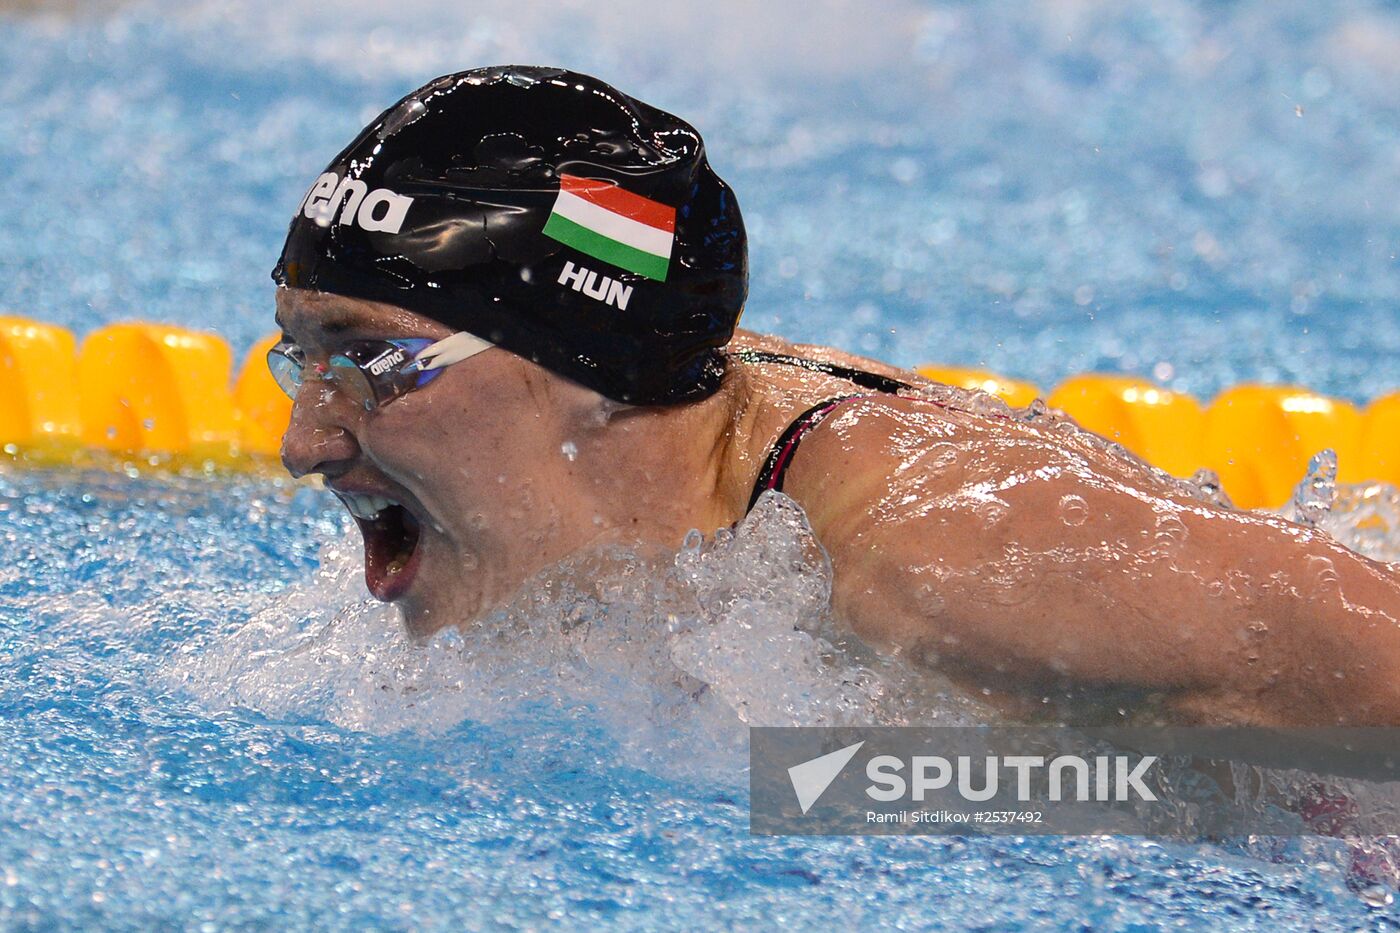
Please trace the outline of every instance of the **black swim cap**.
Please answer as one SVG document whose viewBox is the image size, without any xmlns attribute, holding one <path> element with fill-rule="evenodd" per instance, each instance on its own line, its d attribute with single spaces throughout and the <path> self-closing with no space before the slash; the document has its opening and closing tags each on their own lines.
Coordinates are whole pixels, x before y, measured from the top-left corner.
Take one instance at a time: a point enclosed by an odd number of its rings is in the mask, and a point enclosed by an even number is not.
<svg viewBox="0 0 1400 933">
<path fill-rule="evenodd" d="M 471 70 L 439 78 L 403 99 L 372 122 L 317 180 L 298 209 L 273 278 L 281 285 L 388 302 L 493 342 L 614 399 L 637 404 L 678 403 L 703 397 L 718 389 L 724 370 L 723 346 L 730 340 L 747 295 L 746 237 L 735 196 L 708 166 L 700 134 L 682 120 L 624 95 L 594 78 L 554 68 L 507 66 Z"/>
</svg>

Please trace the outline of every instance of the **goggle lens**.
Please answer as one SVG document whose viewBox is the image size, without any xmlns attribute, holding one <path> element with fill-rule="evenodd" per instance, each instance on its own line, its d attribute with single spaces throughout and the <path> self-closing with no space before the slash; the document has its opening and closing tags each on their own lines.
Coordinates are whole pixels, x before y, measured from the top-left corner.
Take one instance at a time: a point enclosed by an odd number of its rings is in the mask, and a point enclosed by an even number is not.
<svg viewBox="0 0 1400 933">
<path fill-rule="evenodd" d="M 367 410 L 371 410 L 391 398 L 380 399 L 375 386 L 357 363 L 346 355 L 337 354 L 329 358 L 330 367 L 327 378 L 334 383 L 337 389 L 344 392 L 354 402 Z"/>
<path fill-rule="evenodd" d="M 274 380 L 280 389 L 290 398 L 294 399 L 303 381 L 304 361 L 299 358 L 299 351 L 285 344 L 280 344 L 270 349 L 267 355 L 267 365 Z"/>
<path fill-rule="evenodd" d="M 413 338 L 401 340 L 357 342 L 330 356 L 322 378 L 333 383 L 334 390 L 343 392 L 355 403 L 367 410 L 373 410 L 414 389 L 427 384 L 440 374 L 441 369 L 424 371 L 413 363 L 417 354 L 435 344 L 431 339 Z M 305 359 L 300 349 L 289 343 L 281 343 L 271 349 L 267 357 L 268 368 L 280 389 L 293 400 L 305 380 Z"/>
</svg>

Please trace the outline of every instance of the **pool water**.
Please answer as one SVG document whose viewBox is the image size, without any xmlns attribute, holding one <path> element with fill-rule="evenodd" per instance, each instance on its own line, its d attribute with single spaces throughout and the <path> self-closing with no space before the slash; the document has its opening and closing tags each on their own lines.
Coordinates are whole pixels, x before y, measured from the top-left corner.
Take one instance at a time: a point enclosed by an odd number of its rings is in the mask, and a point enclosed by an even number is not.
<svg viewBox="0 0 1400 933">
<path fill-rule="evenodd" d="M 269 270 L 291 209 L 313 176 L 371 115 L 434 74 L 498 60 L 545 61 L 596 73 L 698 124 L 719 172 L 737 188 L 751 230 L 754 283 L 745 325 L 907 362 L 983 365 L 1047 384 L 1082 369 L 1135 371 L 1203 396 L 1242 379 L 1289 380 L 1362 401 L 1400 384 L 1400 289 L 1393 253 L 1400 230 L 1400 12 L 1385 4 L 1199 3 L 892 4 L 881 14 L 781 0 L 758 11 L 731 0 L 694 9 L 407 1 L 389 19 L 376 4 L 344 5 L 333 14 L 269 3 L 129 4 L 52 14 L 0 13 L 0 312 L 57 321 L 78 331 L 136 316 L 216 330 L 240 348 L 271 330 Z M 890 925 L 914 928 L 1394 928 L 1400 913 L 1385 888 L 1348 883 L 1349 845 L 1332 839 L 1188 846 L 1125 838 L 758 839 L 747 836 L 746 724 L 976 719 L 976 704 L 845 641 L 825 610 L 830 571 L 798 512 L 776 497 L 733 537 L 690 542 L 674 555 L 594 554 L 555 570 L 474 630 L 415 645 L 364 591 L 354 531 L 329 495 L 271 478 L 210 478 L 3 468 L 0 496 L 0 925 L 8 927 L 649 927 Z M 1359 529 L 1376 505 L 1348 504 L 1334 519 L 1337 534 L 1380 555 L 1400 547 L 1396 523 Z"/>
</svg>

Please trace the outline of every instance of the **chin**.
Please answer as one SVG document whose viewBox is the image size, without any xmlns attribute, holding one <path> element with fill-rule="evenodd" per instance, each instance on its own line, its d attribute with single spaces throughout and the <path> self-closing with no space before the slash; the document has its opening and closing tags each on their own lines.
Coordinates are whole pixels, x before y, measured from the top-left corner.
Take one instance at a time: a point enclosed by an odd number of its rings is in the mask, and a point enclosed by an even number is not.
<svg viewBox="0 0 1400 933">
<path fill-rule="evenodd" d="M 439 606 L 435 607 L 427 600 L 416 595 L 400 598 L 393 603 L 402 613 L 406 630 L 410 637 L 418 639 L 428 638 L 443 628 L 457 621 L 450 612 Z"/>
<path fill-rule="evenodd" d="M 418 575 L 411 589 L 392 601 L 403 617 L 405 629 L 411 638 L 420 639 L 428 638 L 445 628 L 471 620 L 479 607 L 481 593 L 464 591 L 463 581 L 452 571 L 443 573 L 434 561 Z"/>
</svg>

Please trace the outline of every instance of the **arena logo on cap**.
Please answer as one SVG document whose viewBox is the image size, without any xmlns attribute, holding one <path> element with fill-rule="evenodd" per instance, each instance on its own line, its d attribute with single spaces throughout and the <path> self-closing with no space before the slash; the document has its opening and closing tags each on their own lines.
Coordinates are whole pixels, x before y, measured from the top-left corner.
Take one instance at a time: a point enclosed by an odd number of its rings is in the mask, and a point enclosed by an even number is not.
<svg viewBox="0 0 1400 933">
<path fill-rule="evenodd" d="M 342 225 L 354 225 L 371 232 L 399 233 L 413 199 L 385 188 L 378 188 L 371 191 L 364 182 L 347 176 L 342 180 L 336 172 L 326 172 L 319 176 L 304 199 L 301 210 L 305 217 L 324 227 L 332 224 L 336 210 L 340 208 L 338 222 Z"/>
</svg>

